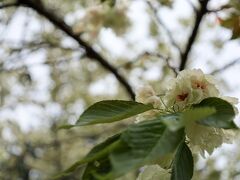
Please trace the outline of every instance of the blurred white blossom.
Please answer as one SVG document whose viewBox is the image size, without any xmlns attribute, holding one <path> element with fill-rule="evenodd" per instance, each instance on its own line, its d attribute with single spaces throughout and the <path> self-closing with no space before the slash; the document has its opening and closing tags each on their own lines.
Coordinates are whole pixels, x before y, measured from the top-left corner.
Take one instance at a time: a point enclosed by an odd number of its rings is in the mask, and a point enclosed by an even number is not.
<svg viewBox="0 0 240 180">
<path fill-rule="evenodd" d="M 154 108 L 159 109 L 163 106 L 162 105 L 160 98 L 157 95 L 153 89 L 150 85 L 146 85 L 141 87 L 137 90 L 136 97 L 136 101 L 145 104 L 152 104 Z M 160 112 L 157 110 L 151 110 L 137 116 L 136 121 L 137 122 L 139 122 L 145 120 L 150 120 L 154 118 Z"/>
</svg>

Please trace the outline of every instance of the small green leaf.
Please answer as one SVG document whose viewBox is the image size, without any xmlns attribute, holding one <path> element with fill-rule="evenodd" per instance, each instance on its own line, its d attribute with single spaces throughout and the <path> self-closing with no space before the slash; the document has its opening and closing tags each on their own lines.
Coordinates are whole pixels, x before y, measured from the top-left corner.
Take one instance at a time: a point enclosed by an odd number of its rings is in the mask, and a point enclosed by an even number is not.
<svg viewBox="0 0 240 180">
<path fill-rule="evenodd" d="M 111 164 L 112 162 L 113 172 L 106 177 L 115 178 L 140 167 L 147 164 L 153 164 L 159 161 L 163 157 L 175 151 L 176 148 L 182 140 L 184 135 L 183 129 L 173 132 L 168 130 L 165 125 L 162 124 L 161 120 L 157 119 L 158 120 L 151 120 L 147 121 L 137 124 L 131 126 L 122 134 L 121 139 L 122 140 L 121 144 L 118 148 L 114 149 L 110 156 Z"/>
<path fill-rule="evenodd" d="M 164 124 L 172 131 L 175 131 L 183 127 L 183 124 L 180 119 L 180 113 L 173 113 L 175 114 L 170 114 L 164 115 L 157 117 L 157 118 L 161 119 Z"/>
<path fill-rule="evenodd" d="M 234 109 L 232 105 L 226 101 L 222 99 L 214 97 L 209 98 L 203 100 L 203 101 L 193 107 L 212 107 L 216 109 L 216 112 L 211 115 L 206 117 L 199 121 L 197 122 L 203 125 L 219 128 L 230 129 L 237 128 L 237 127 L 233 121 L 235 116 L 235 114 Z"/>
<path fill-rule="evenodd" d="M 136 180 L 170 180 L 170 176 L 171 176 L 170 172 L 168 170 L 164 169 L 160 166 L 156 164 L 154 165 L 149 165 L 145 166 L 143 170 L 139 175 Z"/>
<path fill-rule="evenodd" d="M 67 124 L 65 125 L 59 125 L 61 126 L 57 127 L 57 130 L 64 129 L 69 129 L 73 127 L 75 127 L 75 125 Z"/>
<path fill-rule="evenodd" d="M 113 137 L 102 143 L 94 148 L 84 159 L 77 162 L 63 173 L 63 175 L 73 172 L 77 168 L 83 164 L 88 163 L 86 170 L 83 177 L 85 178 L 93 177 L 96 179 L 113 179 L 123 175 L 144 165 L 149 164 L 153 164 L 157 162 L 166 156 L 174 152 L 177 147 L 184 137 L 184 130 L 182 129 L 175 131 L 170 131 L 163 123 L 162 125 L 161 119 L 156 119 L 143 122 L 129 126 L 120 136 Z M 101 172 L 98 168 L 105 170 Z"/>
<path fill-rule="evenodd" d="M 162 121 L 170 130 L 174 131 L 183 127 L 192 122 L 197 122 L 203 125 L 215 127 L 220 128 L 230 129 L 231 128 L 237 128 L 233 121 L 234 117 L 235 117 L 235 113 L 232 105 L 226 101 L 219 98 L 211 97 L 212 98 L 207 98 L 202 101 L 202 102 L 198 104 L 193 106 L 192 108 L 180 113 L 170 114 L 169 114 L 162 116 L 157 117 L 163 120 Z"/>
<path fill-rule="evenodd" d="M 175 131 L 184 127 L 189 123 L 201 120 L 215 113 L 216 111 L 214 107 L 200 107 L 196 108 L 192 108 L 180 113 L 169 114 L 160 116 L 157 118 L 162 119 L 162 121 L 171 131 Z"/>
<path fill-rule="evenodd" d="M 140 103 L 132 101 L 114 100 L 108 100 L 104 101 L 101 101 L 94 104 L 87 109 L 80 117 L 77 122 L 75 126 L 79 126 L 86 125 L 104 123 L 110 123 L 116 121 L 122 120 L 147 111 L 153 109 L 152 105 L 147 105 Z"/>
<path fill-rule="evenodd" d="M 87 164 L 86 168 L 85 169 L 81 179 L 84 180 L 99 180 L 103 179 L 101 177 L 110 172 L 112 168 L 111 165 L 110 161 L 108 156 L 106 156 L 98 160 Z M 105 178 L 104 180 L 106 180 Z"/>
<path fill-rule="evenodd" d="M 215 112 L 216 114 L 216 110 L 215 107 L 196 107 L 189 109 L 185 111 L 181 114 L 181 121 L 184 126 L 189 123 L 197 121 L 200 121 L 214 114 Z"/>
<path fill-rule="evenodd" d="M 116 4 L 116 0 L 101 0 L 101 3 L 106 3 L 110 5 L 112 7 Z"/>
<path fill-rule="evenodd" d="M 187 146 L 185 142 L 182 142 L 179 146 L 176 154 L 174 159 L 172 173 L 171 180 L 191 180 L 193 175 L 193 171 L 194 167 L 193 158 L 191 151 L 188 146 Z"/>
<path fill-rule="evenodd" d="M 120 134 L 117 134 L 109 138 L 105 141 L 101 143 L 96 146 L 82 159 L 76 162 L 63 172 L 55 177 L 54 179 L 58 179 L 64 176 L 66 176 L 70 173 L 75 171 L 76 169 L 85 164 L 90 162 L 94 162 L 95 160 L 104 159 L 105 156 L 109 154 L 110 150 L 116 146 L 120 136 Z"/>
</svg>

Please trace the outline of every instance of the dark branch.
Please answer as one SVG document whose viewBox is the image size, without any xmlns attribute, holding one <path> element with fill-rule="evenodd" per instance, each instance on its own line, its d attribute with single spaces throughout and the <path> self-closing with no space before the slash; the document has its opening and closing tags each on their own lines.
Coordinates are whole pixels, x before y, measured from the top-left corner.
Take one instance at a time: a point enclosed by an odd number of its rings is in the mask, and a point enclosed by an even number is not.
<svg viewBox="0 0 240 180">
<path fill-rule="evenodd" d="M 196 12 L 196 18 L 194 26 L 191 34 L 188 40 L 184 53 L 182 53 L 181 58 L 181 62 L 179 68 L 180 71 L 184 69 L 186 65 L 188 58 L 190 52 L 197 36 L 198 30 L 200 26 L 200 24 L 205 14 L 208 12 L 207 7 L 209 0 L 201 0 L 199 1 L 201 5 L 200 9 Z"/>
<path fill-rule="evenodd" d="M 226 5 L 222 6 L 220 8 L 216 9 L 212 9 L 208 10 L 208 13 L 215 13 L 225 10 L 232 8 L 230 7 L 232 6 Z"/>
<path fill-rule="evenodd" d="M 42 4 L 40 0 L 36 1 L 37 0 L 18 0 L 18 3 L 24 6 L 31 8 L 41 15 L 43 16 L 60 29 L 73 39 L 85 50 L 86 56 L 96 61 L 101 64 L 104 68 L 113 73 L 116 78 L 125 88 L 128 93 L 132 99 L 135 99 L 135 95 L 131 87 L 125 78 L 121 75 L 119 73 L 115 67 L 108 62 L 97 52 L 87 43 L 80 38 L 79 35 L 75 34 L 70 26 L 69 26 L 59 17 L 53 12 L 45 8 L 43 4 Z"/>
<path fill-rule="evenodd" d="M 190 5 L 194 11 L 195 12 L 199 11 L 198 10 L 197 7 L 193 4 L 191 0 L 187 0 Z"/>
<path fill-rule="evenodd" d="M 161 26 L 165 31 L 166 32 L 169 39 L 171 43 L 179 52 L 181 55 L 181 50 L 178 44 L 177 44 L 172 36 L 172 34 L 168 28 L 163 22 L 161 18 L 158 16 L 158 12 L 157 10 L 150 1 L 147 1 L 148 4 L 151 9 L 152 10 L 155 17 L 155 19 L 160 26 L 161 24 Z"/>
<path fill-rule="evenodd" d="M 69 47 L 65 47 L 59 44 L 49 41 L 30 42 L 25 42 L 20 44 L 16 47 L 11 47 L 11 46 L 13 43 L 11 41 L 9 42 L 4 41 L 4 43 L 8 45 L 10 55 L 12 53 L 18 53 L 24 50 L 28 50 L 36 48 L 58 48 L 65 51 L 77 51 L 82 50 L 78 47 L 74 48 Z M 3 41 L 0 41 L 0 45 L 2 42 Z"/>
<path fill-rule="evenodd" d="M 165 56 L 160 54 L 161 53 L 152 53 L 146 52 L 146 55 L 153 56 L 157 57 L 161 59 L 164 59 L 168 68 L 171 69 L 175 76 L 179 75 L 178 74 L 177 69 L 171 65 L 169 61 L 170 61 L 170 57 Z"/>
<path fill-rule="evenodd" d="M 10 7 L 14 7 L 19 5 L 19 3 L 15 2 L 11 2 L 13 3 L 0 4 L 0 9 L 9 8 Z"/>
<path fill-rule="evenodd" d="M 177 68 L 173 67 L 170 63 L 171 58 L 168 56 L 163 55 L 159 53 L 153 52 L 146 52 L 148 51 L 144 52 L 137 56 L 134 61 L 128 61 L 128 62 L 123 64 L 120 66 L 118 67 L 120 68 L 124 67 L 129 68 L 127 67 L 131 66 L 139 60 L 145 57 L 156 57 L 160 59 L 163 59 L 164 60 L 166 65 L 174 74 L 176 76 L 178 75 L 178 71 Z"/>
<path fill-rule="evenodd" d="M 210 73 L 210 74 L 214 75 L 222 72 L 235 65 L 239 63 L 240 63 L 240 58 L 238 58 L 236 59 L 222 67 L 223 68 L 217 69 L 215 70 Z"/>
</svg>

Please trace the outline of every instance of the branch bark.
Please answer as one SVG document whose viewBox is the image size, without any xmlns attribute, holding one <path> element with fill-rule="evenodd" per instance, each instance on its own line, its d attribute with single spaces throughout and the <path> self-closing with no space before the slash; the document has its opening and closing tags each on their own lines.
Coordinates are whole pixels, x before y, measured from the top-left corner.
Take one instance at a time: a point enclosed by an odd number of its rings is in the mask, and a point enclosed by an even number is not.
<svg viewBox="0 0 240 180">
<path fill-rule="evenodd" d="M 175 76 L 176 78 L 178 74 L 178 73 L 176 68 L 171 65 L 169 61 L 170 61 L 170 57 L 165 57 L 167 56 L 162 55 L 159 53 L 152 53 L 146 52 L 145 54 L 150 56 L 154 56 L 160 58 L 160 59 L 164 59 L 168 68 L 171 69 Z"/>
<path fill-rule="evenodd" d="M 235 65 L 239 63 L 240 63 L 240 58 L 238 58 L 236 59 L 231 62 L 227 64 L 221 68 L 215 70 L 210 73 L 212 75 L 214 75 L 222 72 Z"/>
<path fill-rule="evenodd" d="M 41 2 L 41 0 L 35 1 L 37 0 L 19 0 L 16 2 L 23 6 L 25 6 L 31 8 L 37 12 L 39 14 L 43 16 L 47 19 L 53 24 L 68 35 L 70 37 L 76 41 L 85 51 L 87 57 L 96 61 L 101 64 L 104 68 L 112 73 L 116 78 L 124 87 L 129 95 L 133 100 L 135 99 L 135 95 L 132 89 L 132 88 L 125 78 L 121 75 L 119 73 L 117 69 L 107 61 L 87 43 L 80 38 L 79 35 L 75 34 L 70 26 L 69 26 L 58 16 L 53 12 L 47 9 Z"/>
<path fill-rule="evenodd" d="M 0 7 L 0 9 L 9 8 L 10 7 L 14 7 L 20 5 L 16 2 L 12 2 L 12 3 L 1 4 Z"/>
<path fill-rule="evenodd" d="M 147 1 L 147 3 L 153 12 L 156 22 L 164 29 L 172 45 L 178 50 L 180 54 L 182 53 L 181 49 L 174 39 L 171 32 L 168 28 L 164 23 L 160 17 L 158 16 L 158 12 L 157 10 L 150 1 Z"/>
<path fill-rule="evenodd" d="M 180 71 L 184 69 L 185 69 L 186 64 L 188 59 L 189 54 L 196 39 L 199 28 L 202 20 L 205 14 L 208 12 L 207 7 L 209 0 L 199 0 L 199 1 L 201 5 L 200 9 L 197 11 L 196 12 L 196 18 L 194 26 L 190 36 L 187 43 L 185 51 L 181 55 L 181 62 L 179 68 Z"/>
</svg>

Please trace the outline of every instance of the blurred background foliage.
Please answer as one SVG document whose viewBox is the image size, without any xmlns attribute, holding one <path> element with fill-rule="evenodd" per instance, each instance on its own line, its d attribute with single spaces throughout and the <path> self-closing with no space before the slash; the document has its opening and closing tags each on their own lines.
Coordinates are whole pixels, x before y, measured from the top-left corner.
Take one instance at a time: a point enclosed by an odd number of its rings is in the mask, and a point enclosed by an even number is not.
<svg viewBox="0 0 240 180">
<path fill-rule="evenodd" d="M 75 122 L 83 110 L 93 103 L 105 99 L 130 99 L 124 88 L 118 82 L 115 77 L 95 61 L 88 57 L 82 48 L 67 35 L 53 25 L 45 18 L 39 15 L 31 8 L 21 7 L 0 8 L 0 118 L 1 122 L 0 129 L 0 179 L 7 180 L 17 179 L 22 180 L 39 180 L 46 179 L 60 172 L 82 157 L 96 144 L 112 134 L 122 130 L 127 124 L 132 123 L 132 119 L 112 125 L 100 125 L 56 131 L 57 127 L 62 124 Z M 184 5 L 176 11 L 177 1 L 171 0 L 41 0 L 42 4 L 63 19 L 66 23 L 72 27 L 73 32 L 87 42 L 120 72 L 128 81 L 134 90 L 141 84 L 148 83 L 154 86 L 159 94 L 164 93 L 170 78 L 174 77 L 180 62 L 179 50 L 184 50 L 195 19 L 194 10 L 199 8 L 199 2 L 195 0 L 180 0 Z M 218 1 L 212 1 L 200 30 L 202 36 L 198 35 L 195 45 L 187 63 L 188 67 L 200 67 L 210 73 L 215 74 L 222 91 L 233 95 L 240 87 L 239 80 L 234 79 L 234 83 L 229 83 L 233 76 L 238 77 L 240 73 L 239 59 L 235 60 L 224 47 L 230 44 L 240 51 L 239 47 L 240 27 L 240 0 Z M 238 142 L 232 146 L 221 149 L 214 155 L 205 160 L 200 159 L 196 169 L 196 179 L 238 179 L 240 171 Z M 184 13 L 184 6 L 190 14 L 186 16 L 174 15 L 175 20 L 168 29 L 165 23 L 171 20 L 170 15 L 175 12 Z M 221 61 L 216 57 L 202 56 L 204 52 L 215 54 L 222 51 L 226 52 L 225 59 Z M 121 179 L 136 179 L 138 172 L 133 172 Z M 80 179 L 81 167 L 76 173 L 66 179 Z M 15 2 L 10 0 L 0 0 L 0 6 Z M 206 48 L 206 42 L 211 49 L 200 51 L 198 49 Z M 225 163 L 224 170 L 218 166 Z M 206 59 L 201 62 L 198 57 Z M 209 38 L 208 32 L 212 33 Z"/>
</svg>

